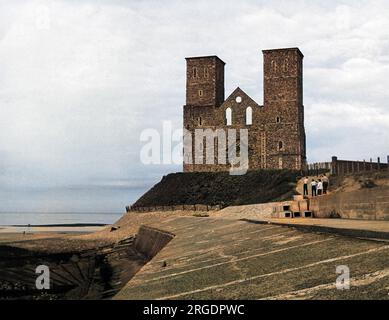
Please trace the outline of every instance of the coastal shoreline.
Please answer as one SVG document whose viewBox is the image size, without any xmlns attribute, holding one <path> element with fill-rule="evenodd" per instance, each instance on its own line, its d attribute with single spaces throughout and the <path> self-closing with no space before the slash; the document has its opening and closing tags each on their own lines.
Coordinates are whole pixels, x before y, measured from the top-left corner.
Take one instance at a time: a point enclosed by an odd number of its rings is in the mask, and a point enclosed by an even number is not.
<svg viewBox="0 0 389 320">
<path fill-rule="evenodd" d="M 8 226 L 0 225 L 0 239 L 4 236 L 16 235 L 25 234 L 25 235 L 32 234 L 69 234 L 81 234 L 97 232 L 102 230 L 108 226 L 108 224 L 58 224 L 54 225 L 33 225 L 29 226 L 21 225 L 12 225 Z"/>
<path fill-rule="evenodd" d="M 27 225 L 5 225 L 7 226 L 0 225 L 0 228 L 5 227 L 25 227 L 23 228 L 30 227 L 103 227 L 108 225 L 110 224 L 92 223 L 72 223 L 70 224 L 47 224 Z"/>
</svg>

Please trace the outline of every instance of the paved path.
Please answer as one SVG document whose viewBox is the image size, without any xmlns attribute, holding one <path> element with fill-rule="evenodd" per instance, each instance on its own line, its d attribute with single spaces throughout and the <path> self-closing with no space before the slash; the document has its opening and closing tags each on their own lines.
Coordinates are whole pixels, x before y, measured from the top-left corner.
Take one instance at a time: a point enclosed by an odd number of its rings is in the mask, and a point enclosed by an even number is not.
<svg viewBox="0 0 389 320">
<path fill-rule="evenodd" d="M 363 238 L 376 239 L 389 240 L 389 221 L 354 220 L 350 219 L 318 219 L 273 219 L 269 220 L 270 223 L 278 225 L 283 225 L 300 228 L 313 231 L 322 232 L 334 233 L 342 235 Z"/>
<path fill-rule="evenodd" d="M 323 232 L 336 233 L 347 236 L 351 236 L 364 238 L 381 239 L 389 240 L 389 221 L 358 220 L 346 219 L 306 219 L 302 218 L 288 219 L 273 219 L 262 213 L 259 206 L 243 206 L 236 210 L 229 209 L 224 216 L 223 211 L 229 208 L 227 208 L 219 212 L 210 213 L 211 217 L 218 218 L 223 218 L 235 220 L 250 220 L 254 222 L 265 222 L 275 224 L 301 228 L 316 232 Z"/>
<path fill-rule="evenodd" d="M 311 185 L 312 180 L 314 179 L 317 181 L 323 177 L 319 176 L 309 176 L 308 178 L 309 182 L 308 187 L 308 197 L 311 198 L 312 198 L 312 194 Z M 298 181 L 296 187 L 296 189 L 297 193 L 303 195 L 304 192 L 303 191 L 304 181 L 305 177 L 304 177 Z M 329 177 L 329 181 L 331 184 L 331 178 L 329 174 L 327 174 L 327 177 Z M 329 190 L 326 194 L 330 194 Z"/>
<path fill-rule="evenodd" d="M 339 228 L 361 230 L 367 230 L 379 232 L 389 232 L 389 221 L 381 221 L 363 220 L 341 219 L 320 219 L 314 218 L 316 219 L 271 219 L 270 221 L 274 223 L 293 225 L 297 225 L 306 226 L 306 225 L 319 226 L 333 228 Z"/>
</svg>

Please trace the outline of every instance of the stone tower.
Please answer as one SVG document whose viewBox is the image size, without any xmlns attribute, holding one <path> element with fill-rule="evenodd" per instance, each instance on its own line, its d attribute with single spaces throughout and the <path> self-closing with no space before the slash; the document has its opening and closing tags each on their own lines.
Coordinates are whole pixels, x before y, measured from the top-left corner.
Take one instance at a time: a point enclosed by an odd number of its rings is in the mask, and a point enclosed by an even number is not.
<svg viewBox="0 0 389 320">
<path fill-rule="evenodd" d="M 187 73 L 186 96 L 186 106 L 212 106 L 219 107 L 224 101 L 224 69 L 225 63 L 216 56 L 204 57 L 186 58 L 187 64 Z"/>
<path fill-rule="evenodd" d="M 304 56 L 298 48 L 284 49 L 264 50 L 264 109 L 266 113 L 266 130 L 267 159 L 265 168 L 301 168 L 305 165 L 306 157 L 306 142 L 304 124 L 303 85 L 303 60 Z"/>
</svg>

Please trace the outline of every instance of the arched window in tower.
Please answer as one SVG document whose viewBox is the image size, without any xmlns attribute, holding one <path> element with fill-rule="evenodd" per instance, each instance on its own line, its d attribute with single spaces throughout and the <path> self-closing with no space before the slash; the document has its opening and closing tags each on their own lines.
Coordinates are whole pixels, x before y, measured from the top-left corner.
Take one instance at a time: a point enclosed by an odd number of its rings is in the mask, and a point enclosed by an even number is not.
<svg viewBox="0 0 389 320">
<path fill-rule="evenodd" d="M 231 108 L 227 108 L 226 111 L 226 124 L 227 126 L 231 126 L 232 124 L 232 110 Z"/>
<path fill-rule="evenodd" d="M 278 150 L 280 151 L 284 150 L 284 145 L 282 141 L 279 141 L 278 144 Z"/>
<path fill-rule="evenodd" d="M 276 118 L 276 123 L 280 123 L 281 121 L 281 119 L 278 115 Z"/>
<path fill-rule="evenodd" d="M 198 75 L 197 71 L 197 67 L 193 67 L 193 78 L 197 78 Z"/>
<path fill-rule="evenodd" d="M 253 121 L 252 120 L 252 108 L 250 107 L 249 106 L 246 110 L 246 125 L 252 125 Z"/>
</svg>

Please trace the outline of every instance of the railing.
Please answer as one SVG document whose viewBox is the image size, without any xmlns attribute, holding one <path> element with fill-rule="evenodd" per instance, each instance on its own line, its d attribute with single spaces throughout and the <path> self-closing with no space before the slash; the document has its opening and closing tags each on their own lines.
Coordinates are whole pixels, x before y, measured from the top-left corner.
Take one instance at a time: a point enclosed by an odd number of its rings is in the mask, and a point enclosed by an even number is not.
<svg viewBox="0 0 389 320">
<path fill-rule="evenodd" d="M 128 206 L 126 207 L 126 211 L 127 213 L 132 212 L 147 212 L 168 211 L 218 211 L 224 208 L 220 205 L 207 205 L 197 204 L 195 205 L 184 205 L 162 206 L 152 206 L 142 207 Z"/>
<path fill-rule="evenodd" d="M 380 157 L 377 158 L 377 162 L 373 162 L 372 157 L 369 162 L 365 161 L 366 160 L 360 161 L 340 160 L 336 157 L 332 157 L 331 168 L 331 174 L 335 175 L 339 175 L 339 176 L 351 173 L 374 172 L 374 171 L 389 170 L 389 167 L 388 163 L 381 163 Z M 389 163 L 389 155 L 388 157 L 388 161 Z"/>
<path fill-rule="evenodd" d="M 331 162 L 325 162 L 309 164 L 307 166 L 307 175 L 318 175 L 326 173 L 331 173 L 332 175 L 336 175 L 341 176 L 347 174 L 368 172 L 372 172 L 384 170 L 389 170 L 389 156 L 387 157 L 388 163 L 382 163 L 379 157 L 375 163 L 372 158 L 368 161 L 339 160 L 338 158 L 334 156 Z"/>
<path fill-rule="evenodd" d="M 314 175 L 318 176 L 318 175 L 326 173 L 331 172 L 331 162 L 323 162 L 319 163 L 307 164 L 307 175 L 310 176 L 314 176 Z"/>
</svg>

